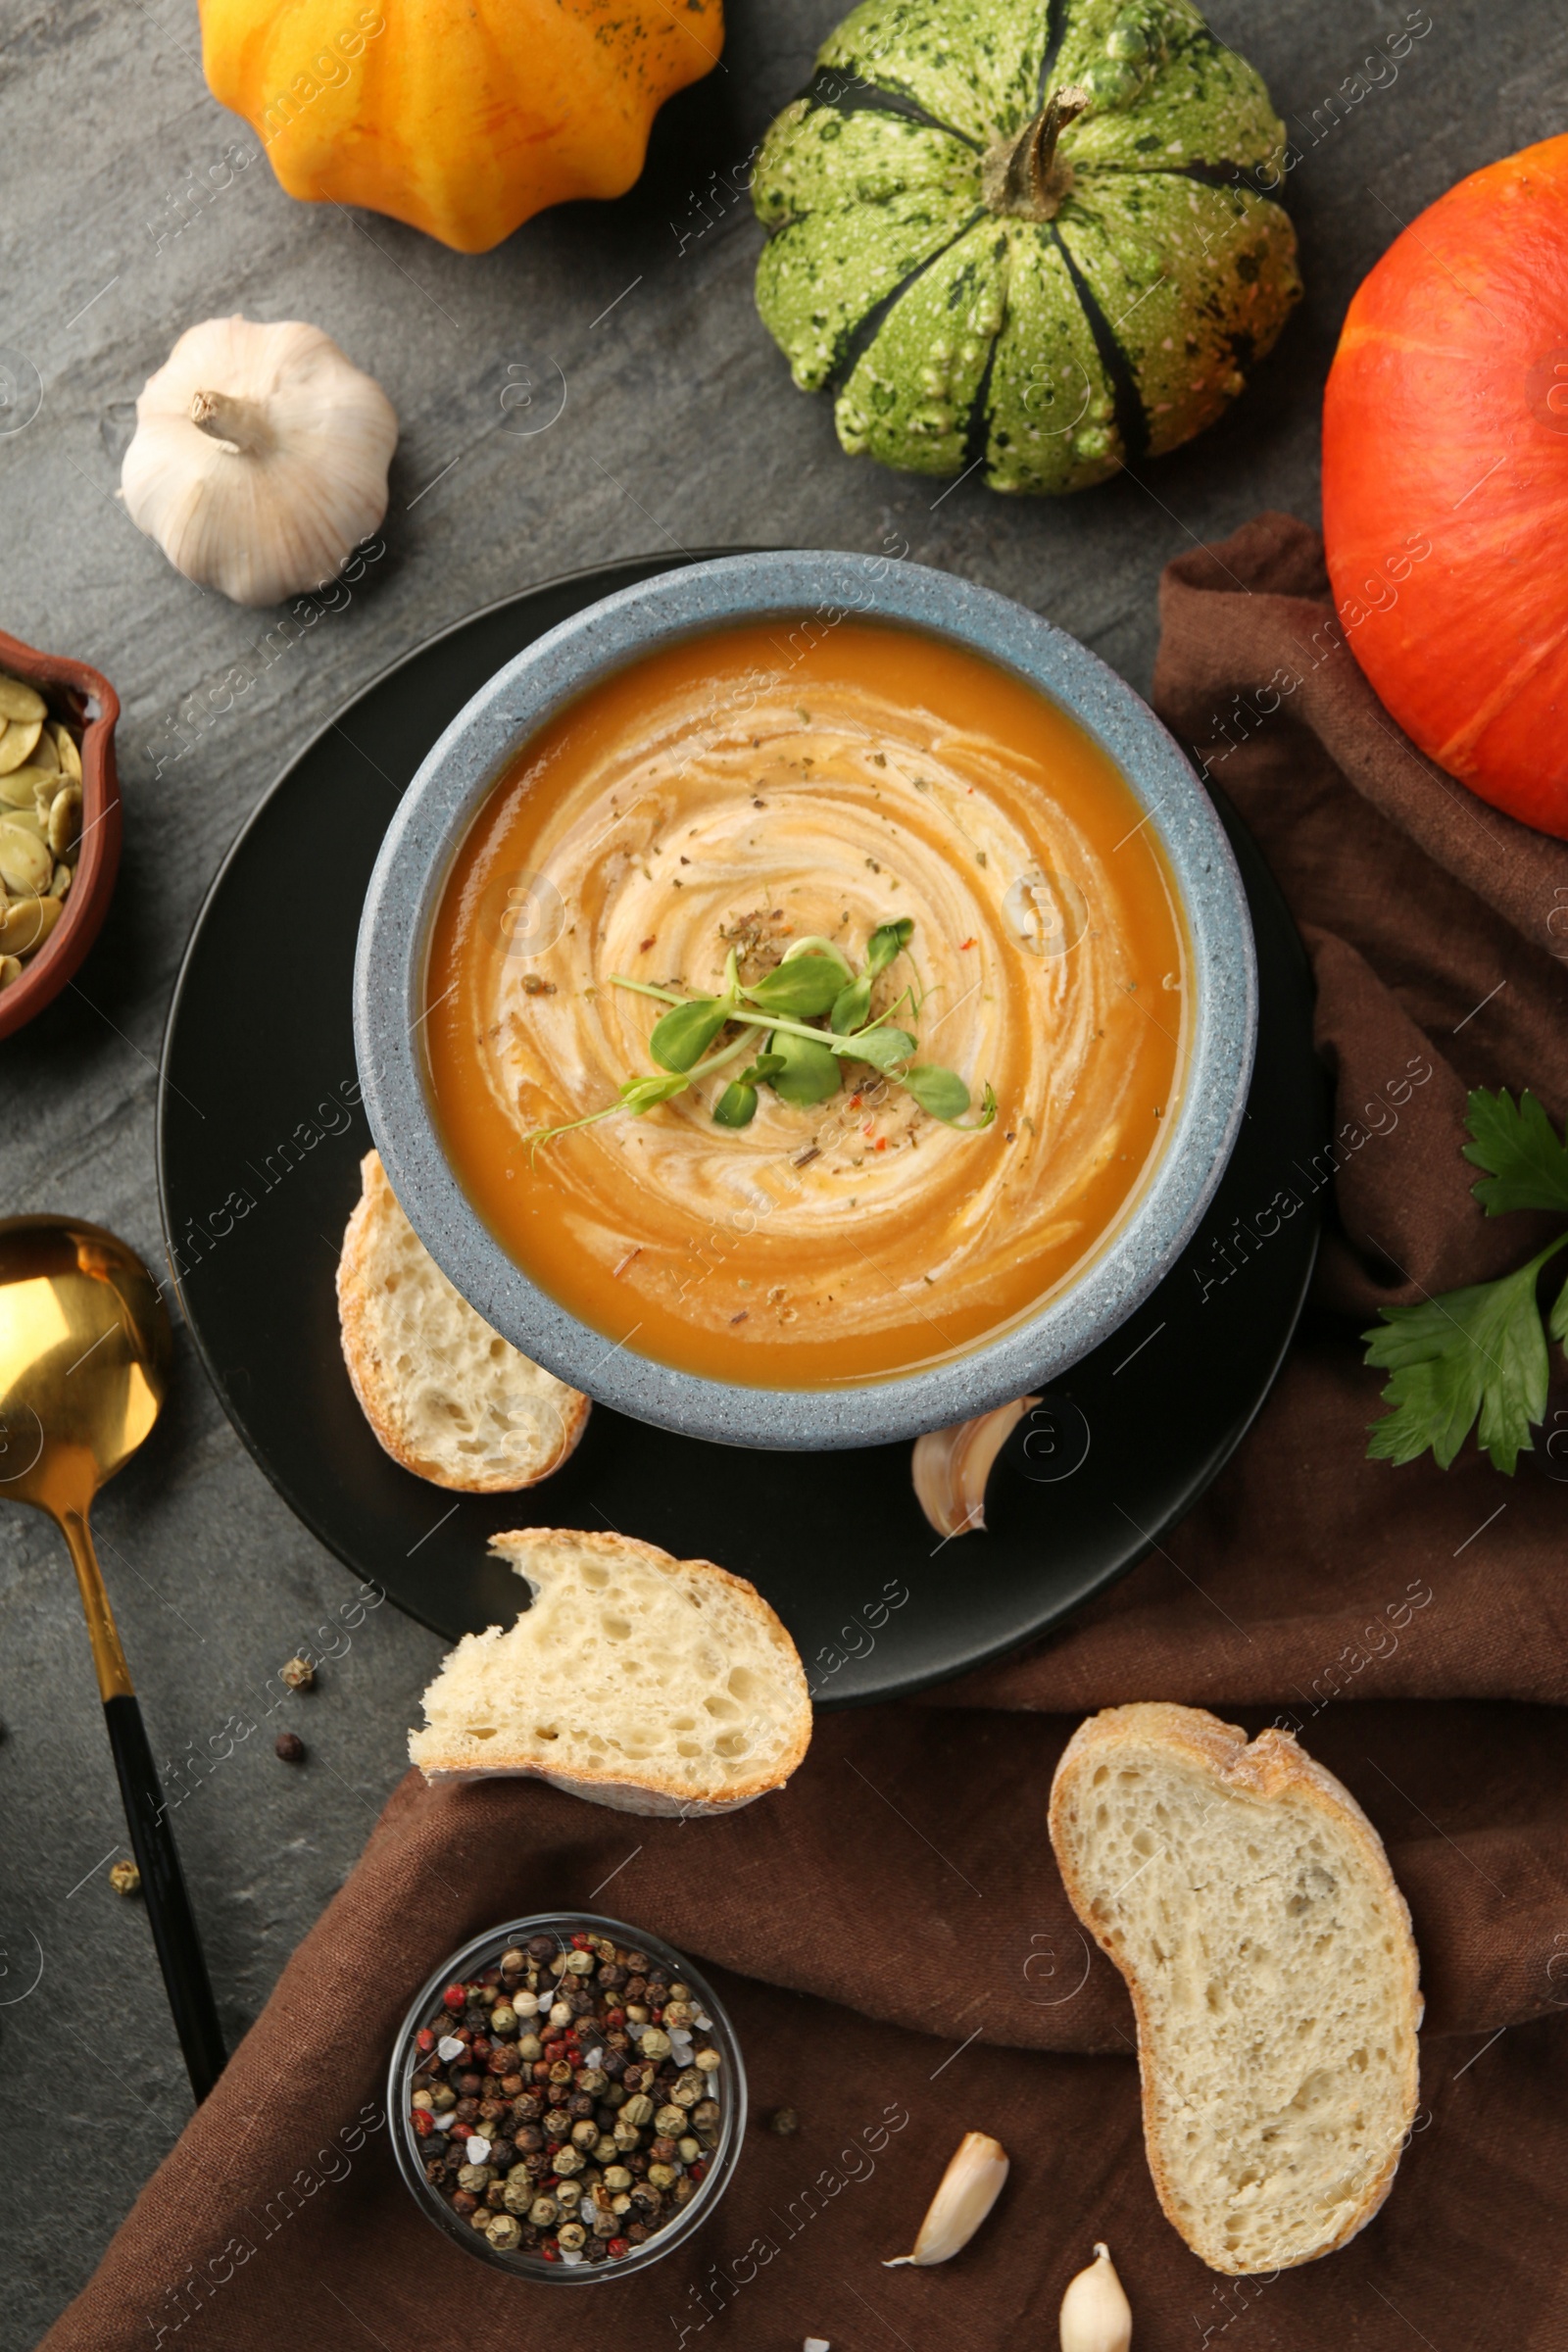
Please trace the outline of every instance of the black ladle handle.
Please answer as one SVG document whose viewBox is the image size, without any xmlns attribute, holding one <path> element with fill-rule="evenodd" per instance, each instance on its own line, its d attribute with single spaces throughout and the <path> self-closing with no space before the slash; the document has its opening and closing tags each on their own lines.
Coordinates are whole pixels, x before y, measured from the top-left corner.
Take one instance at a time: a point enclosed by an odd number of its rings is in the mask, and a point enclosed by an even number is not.
<svg viewBox="0 0 1568 2352">
<path fill-rule="evenodd" d="M 165 1801 L 136 1696 L 122 1693 L 105 1699 L 105 1717 L 155 1946 L 195 2098 L 199 2103 L 209 2094 L 226 2061 L 216 2004 Z"/>
</svg>

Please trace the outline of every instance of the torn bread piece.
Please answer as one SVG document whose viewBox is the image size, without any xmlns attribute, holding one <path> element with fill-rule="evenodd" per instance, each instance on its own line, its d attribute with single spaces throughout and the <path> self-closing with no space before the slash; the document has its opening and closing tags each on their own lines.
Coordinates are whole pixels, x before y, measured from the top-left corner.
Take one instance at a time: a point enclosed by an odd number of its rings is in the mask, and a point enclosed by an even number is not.
<svg viewBox="0 0 1568 2352">
<path fill-rule="evenodd" d="M 1337 2249 L 1371 2220 L 1387 2195 L 1415 2113 L 1421 1995 L 1409 1914 L 1376 1832 L 1346 1788 L 1278 1729 L 1254 1739 L 1200 1709 L 1153 1702 L 1109 1708 L 1080 1726 L 1054 1776 L 1049 1829 L 1073 1907 L 1126 1979 L 1136 2011 L 1147 2155 L 1162 2209 L 1192 2249 L 1213 2270 L 1240 2277 L 1299 2265 Z"/>
<path fill-rule="evenodd" d="M 619 1810 L 647 1814 L 701 1814 L 732 1810 L 781 1786 L 804 1758 L 813 1716 L 804 1671 L 793 1642 L 774 1612 L 749 1583 L 705 1560 L 680 1561 L 650 1544 L 613 1534 L 533 1529 L 495 1536 L 490 1547 L 529 1583 L 533 1603 L 512 1626 L 464 1637 L 423 1698 L 427 1727 L 410 1735 L 410 1758 L 428 1778 L 534 1775 L 564 1790 Z"/>
<path fill-rule="evenodd" d="M 376 1152 L 362 1160 L 362 1196 L 350 1218 L 339 1262 L 337 1292 L 343 1351 L 356 1396 L 382 1448 L 406 1469 L 447 1489 L 481 1494 L 514 1492 L 534 1486 L 557 1471 L 574 1450 L 588 1422 L 590 1400 L 536 1365 L 493 1331 L 463 1298 L 432 1259 L 400 1207 Z"/>
</svg>

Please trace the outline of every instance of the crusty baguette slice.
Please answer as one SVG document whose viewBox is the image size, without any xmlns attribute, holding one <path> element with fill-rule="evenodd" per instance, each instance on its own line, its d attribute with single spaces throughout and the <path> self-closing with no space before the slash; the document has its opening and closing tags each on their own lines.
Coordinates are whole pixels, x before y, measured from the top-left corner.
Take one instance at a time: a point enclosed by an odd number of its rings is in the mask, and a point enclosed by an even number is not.
<svg viewBox="0 0 1568 2352">
<path fill-rule="evenodd" d="M 339 1263 L 337 1292 L 343 1351 L 356 1396 L 381 1446 L 404 1467 L 445 1488 L 473 1493 L 511 1493 L 535 1485 L 561 1467 L 576 1446 L 590 1415 L 589 1399 L 529 1360 L 493 1331 L 464 1299 L 427 1252 L 401 1208 L 375 1151 L 362 1160 L 362 1196 L 348 1223 Z"/>
<path fill-rule="evenodd" d="M 749 1583 L 704 1560 L 681 1561 L 647 1543 L 613 1534 L 536 1529 L 495 1536 L 491 1545 L 532 1588 L 532 1605 L 511 1627 L 464 1637 L 423 1698 L 428 1727 L 410 1736 L 410 1756 L 427 1777 L 534 1775 L 564 1790 L 624 1811 L 649 1814 L 701 1814 L 734 1809 L 782 1785 L 806 1754 L 813 1720 L 805 1676 L 793 1641 L 772 1610 Z"/>
<path fill-rule="evenodd" d="M 1335 2250 L 1372 2219 L 1388 2193 L 1415 2109 L 1421 1998 L 1409 1914 L 1376 1833 L 1350 1794 L 1285 1733 L 1267 1729 L 1254 1740 L 1203 1711 L 1166 1703 L 1111 1707 L 1081 1726 L 1063 1754 L 1052 1787 L 1050 1832 L 1070 1900 L 1128 1982 L 1137 2018 L 1146 2145 L 1155 2188 L 1169 2221 L 1211 2269 L 1242 2276 L 1298 2265 Z"/>
</svg>

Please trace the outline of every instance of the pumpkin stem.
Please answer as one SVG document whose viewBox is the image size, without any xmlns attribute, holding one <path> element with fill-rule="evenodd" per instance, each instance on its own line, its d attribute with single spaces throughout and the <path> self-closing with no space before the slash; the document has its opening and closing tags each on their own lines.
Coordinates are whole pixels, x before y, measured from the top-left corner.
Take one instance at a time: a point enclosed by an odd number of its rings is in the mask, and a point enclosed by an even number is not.
<svg viewBox="0 0 1568 2352">
<path fill-rule="evenodd" d="M 1091 92 L 1079 86 L 1069 85 L 1052 92 L 1042 111 L 1013 141 L 1002 143 L 987 155 L 983 169 L 983 186 L 986 203 L 994 211 L 1036 220 L 1053 220 L 1073 183 L 1070 168 L 1055 155 L 1059 133 L 1088 109 L 1092 102 Z"/>
<path fill-rule="evenodd" d="M 202 432 L 240 455 L 266 455 L 273 445 L 273 434 L 264 404 L 219 391 L 199 390 L 191 397 L 190 419 Z"/>
</svg>

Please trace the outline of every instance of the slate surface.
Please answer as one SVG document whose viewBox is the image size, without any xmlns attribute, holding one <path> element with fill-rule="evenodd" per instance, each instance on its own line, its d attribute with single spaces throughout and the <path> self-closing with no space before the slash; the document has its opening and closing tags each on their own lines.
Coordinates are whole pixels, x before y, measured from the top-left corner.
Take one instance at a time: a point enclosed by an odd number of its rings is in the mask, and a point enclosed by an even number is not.
<svg viewBox="0 0 1568 2352">
<path fill-rule="evenodd" d="M 1384 0 L 1214 0 L 1214 26 L 1261 67 L 1302 154 L 1288 183 L 1309 295 L 1237 414 L 1220 429 L 1143 474 L 1055 506 L 894 476 L 839 455 L 826 404 L 797 396 L 750 303 L 759 234 L 738 180 L 771 113 L 801 85 L 839 0 L 735 0 L 723 68 L 664 110 L 645 178 L 623 201 L 546 214 L 489 257 L 463 259 L 379 217 L 296 205 L 278 189 L 253 136 L 205 92 L 194 0 L 10 0 L 0 20 L 0 342 L 38 369 L 44 405 L 22 430 L 0 434 L 0 626 L 101 665 L 121 691 L 127 845 L 118 900 L 76 988 L 0 1053 L 0 1204 L 84 1212 L 160 1259 L 152 1149 L 159 1038 L 182 945 L 209 879 L 244 817 L 298 744 L 381 666 L 460 615 L 551 573 L 663 546 L 770 542 L 878 550 L 886 539 L 1037 606 L 1148 688 L 1162 562 L 1270 504 L 1314 517 L 1320 388 L 1349 293 L 1400 225 L 1469 169 L 1568 125 L 1568 32 L 1554 0 L 1433 0 L 1396 77 L 1349 107 L 1326 103 L 1408 12 Z M 182 1338 L 176 1393 L 156 1437 L 99 1506 L 99 1541 L 158 1755 L 173 1761 L 259 1726 L 191 1788 L 176 1824 L 231 2037 L 256 2015 L 290 1949 L 347 1872 L 402 1765 L 404 1734 L 441 1644 L 385 1605 L 352 1626 L 354 1583 L 292 1520 L 230 1432 Z M 125 1840 L 66 1554 L 44 1521 L 0 1507 L 0 2109 L 7 2180 L 0 2347 L 28 2346 L 80 2282 L 187 2115 L 187 2094 L 140 1910 L 110 1892 L 106 1869 Z M 138 389 L 187 324 L 229 312 L 318 322 L 385 386 L 403 421 L 382 561 L 268 665 L 255 652 L 278 615 L 245 612 L 181 581 L 112 498 Z M 344 1646 L 314 1693 L 268 1713 L 276 1666 L 330 1618 Z M 248 658 L 258 682 L 178 747 L 177 714 Z M 235 1053 L 267 1011 L 269 970 L 233 1007 Z M 501 393 L 533 383 L 535 432 L 511 431 Z M 270 1752 L 280 1723 L 303 1733 L 311 1758 L 291 1771 Z M 276 957 L 290 954 L 288 906 L 277 906 Z"/>
</svg>

